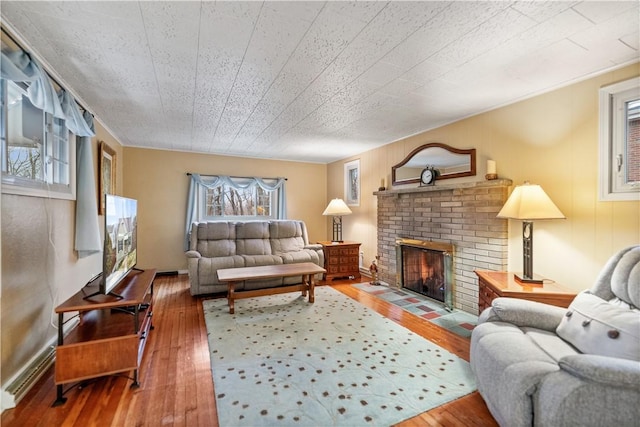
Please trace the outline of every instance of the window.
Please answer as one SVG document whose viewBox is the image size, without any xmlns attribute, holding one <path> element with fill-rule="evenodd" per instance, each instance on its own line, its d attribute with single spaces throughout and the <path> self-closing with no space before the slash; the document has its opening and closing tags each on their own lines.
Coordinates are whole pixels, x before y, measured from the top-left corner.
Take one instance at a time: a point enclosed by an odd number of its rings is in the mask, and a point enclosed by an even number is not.
<svg viewBox="0 0 640 427">
<path fill-rule="evenodd" d="M 234 183 L 244 188 L 234 188 L 226 183 L 213 188 L 202 187 L 200 197 L 199 221 L 227 219 L 264 219 L 275 218 L 276 195 L 277 191 L 268 191 L 255 184 L 248 185 L 255 180 L 248 178 L 232 178 Z M 275 185 L 278 181 L 265 179 L 265 184 Z"/>
<path fill-rule="evenodd" d="M 1 161 L 2 165 L 2 191 L 6 193 L 70 199 L 75 199 L 75 187 L 73 181 L 74 166 L 75 138 L 67 129 L 64 119 L 56 118 L 33 105 L 27 98 L 27 85 L 6 80 L 0 80 L 0 96 L 2 103 L 0 114 L 0 137 L 2 145 Z"/>
<path fill-rule="evenodd" d="M 605 87 L 600 90 L 600 116 L 599 167 L 600 171 L 599 190 L 600 200 L 640 200 L 640 77 L 632 79 Z"/>
</svg>

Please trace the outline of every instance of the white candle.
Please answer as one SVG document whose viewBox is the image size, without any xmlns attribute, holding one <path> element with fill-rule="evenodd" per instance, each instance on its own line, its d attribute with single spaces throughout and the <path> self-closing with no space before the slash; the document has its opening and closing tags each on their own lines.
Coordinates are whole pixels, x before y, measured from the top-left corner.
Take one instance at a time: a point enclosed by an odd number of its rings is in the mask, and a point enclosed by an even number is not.
<svg viewBox="0 0 640 427">
<path fill-rule="evenodd" d="M 381 187 L 383 188 L 387 187 L 385 185 L 385 178 L 382 178 L 381 181 Z"/>
<path fill-rule="evenodd" d="M 487 160 L 487 174 L 496 174 L 496 162 L 493 160 Z"/>
</svg>

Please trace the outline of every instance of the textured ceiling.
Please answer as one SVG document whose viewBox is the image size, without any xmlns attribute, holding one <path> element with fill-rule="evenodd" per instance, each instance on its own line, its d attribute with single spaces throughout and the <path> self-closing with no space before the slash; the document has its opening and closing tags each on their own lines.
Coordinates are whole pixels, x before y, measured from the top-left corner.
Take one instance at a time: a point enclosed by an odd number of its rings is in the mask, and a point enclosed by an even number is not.
<svg viewBox="0 0 640 427">
<path fill-rule="evenodd" d="M 2 20 L 47 63 L 80 100 L 125 145 L 243 156 L 317 162 L 335 161 L 450 122 L 515 101 L 639 59 L 639 2 L 500 1 L 492 2 L 324 2 L 58 1 L 1 1 Z"/>
</svg>

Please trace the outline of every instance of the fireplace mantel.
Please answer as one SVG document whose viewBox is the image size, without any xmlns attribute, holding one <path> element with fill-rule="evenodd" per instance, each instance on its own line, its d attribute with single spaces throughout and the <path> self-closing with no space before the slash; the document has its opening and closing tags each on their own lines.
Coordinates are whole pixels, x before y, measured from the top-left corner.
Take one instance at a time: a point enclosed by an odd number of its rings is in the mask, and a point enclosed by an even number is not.
<svg viewBox="0 0 640 427">
<path fill-rule="evenodd" d="M 454 183 L 445 182 L 447 183 L 437 182 L 433 185 L 417 186 L 405 188 L 396 188 L 388 190 L 372 192 L 373 194 L 380 197 L 389 196 L 396 196 L 401 194 L 416 193 L 427 193 L 431 192 L 461 189 L 468 189 L 477 188 L 510 186 L 513 184 L 511 179 L 495 179 L 497 180 Z"/>
</svg>

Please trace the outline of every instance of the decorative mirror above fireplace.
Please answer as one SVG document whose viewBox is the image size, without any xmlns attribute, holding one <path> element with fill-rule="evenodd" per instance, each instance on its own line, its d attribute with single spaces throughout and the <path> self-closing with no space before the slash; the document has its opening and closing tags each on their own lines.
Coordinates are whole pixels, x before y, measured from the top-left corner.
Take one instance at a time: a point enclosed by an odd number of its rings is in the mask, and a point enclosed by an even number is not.
<svg viewBox="0 0 640 427">
<path fill-rule="evenodd" d="M 476 149 L 457 149 L 441 143 L 429 143 L 419 147 L 414 150 L 400 163 L 392 167 L 392 185 L 396 185 L 416 183 L 420 183 L 420 174 L 426 166 L 432 166 L 439 171 L 438 180 L 476 175 Z"/>
</svg>

